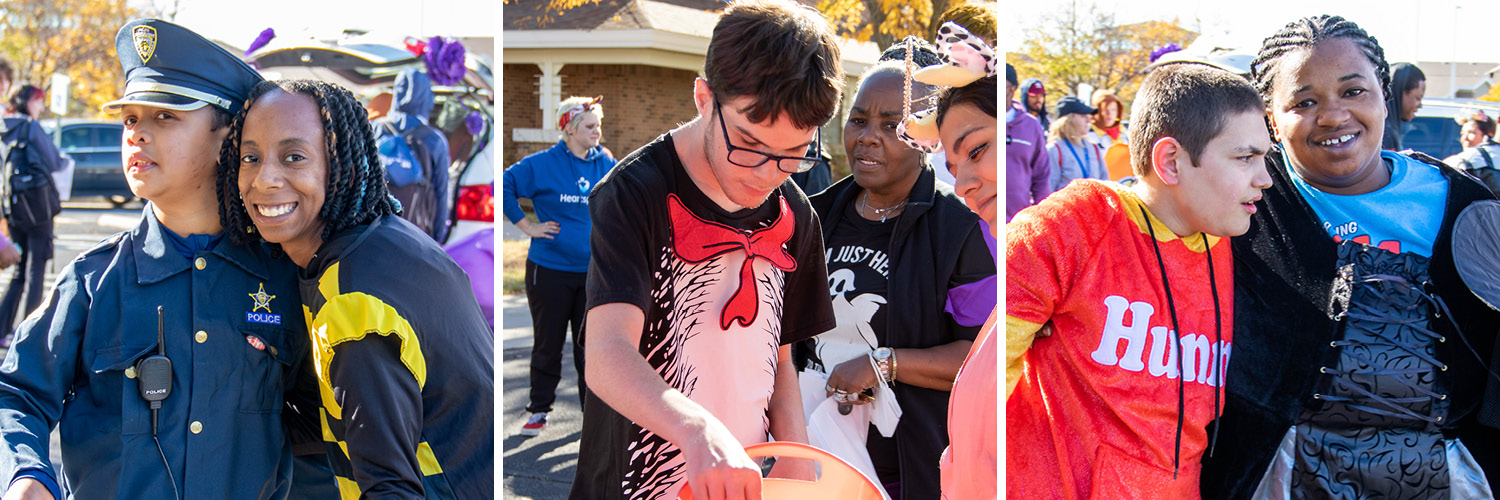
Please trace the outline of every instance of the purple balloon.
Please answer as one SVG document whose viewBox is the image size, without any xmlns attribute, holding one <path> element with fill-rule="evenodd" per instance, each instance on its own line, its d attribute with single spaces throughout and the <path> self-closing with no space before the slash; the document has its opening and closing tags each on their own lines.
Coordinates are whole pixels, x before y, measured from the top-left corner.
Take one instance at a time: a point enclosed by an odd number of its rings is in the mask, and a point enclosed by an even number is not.
<svg viewBox="0 0 1500 500">
<path fill-rule="evenodd" d="M 268 44 L 276 35 L 272 28 L 265 28 L 254 40 L 245 51 L 246 56 Z"/>
<path fill-rule="evenodd" d="M 436 36 L 429 39 L 423 55 L 429 77 L 438 85 L 454 85 L 462 81 L 466 71 L 464 63 L 465 59 L 465 49 L 461 42 L 453 38 Z"/>
</svg>

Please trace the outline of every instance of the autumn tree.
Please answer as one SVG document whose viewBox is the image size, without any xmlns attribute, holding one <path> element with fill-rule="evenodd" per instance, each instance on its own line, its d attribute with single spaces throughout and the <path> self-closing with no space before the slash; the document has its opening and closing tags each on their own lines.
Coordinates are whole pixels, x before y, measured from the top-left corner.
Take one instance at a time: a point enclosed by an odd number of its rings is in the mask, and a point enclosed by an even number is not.
<svg viewBox="0 0 1500 500">
<path fill-rule="evenodd" d="M 882 50 L 909 35 L 930 39 L 942 14 L 952 7 L 969 2 L 969 0 L 817 0 L 815 6 L 827 18 L 840 35 L 857 40 L 875 42 Z M 580 7 L 612 3 L 610 0 L 503 0 L 506 8 L 528 9 L 528 13 L 518 19 L 517 23 L 544 27 L 569 11 Z M 696 8 L 721 8 L 728 5 L 718 0 L 669 0 L 669 3 L 680 4 Z M 975 2 L 996 3 L 991 0 L 971 0 Z M 812 5 L 811 0 L 798 0 L 802 3 Z"/>
<path fill-rule="evenodd" d="M 139 12 L 116 0 L 8 0 L 0 4 L 0 55 L 10 61 L 16 72 L 15 84 L 31 83 L 50 91 L 51 75 L 59 72 L 71 78 L 69 114 L 96 115 L 102 104 L 118 97 L 123 88 L 123 77 L 115 52 L 114 38 L 119 28 L 132 18 L 139 17 Z"/>
<path fill-rule="evenodd" d="M 875 42 L 882 50 L 909 35 L 929 40 L 940 16 L 953 6 L 964 2 L 960 0 L 819 0 L 816 7 L 822 12 L 841 35 L 858 40 Z"/>
<path fill-rule="evenodd" d="M 1485 94 L 1477 98 L 1477 100 L 1493 102 L 1500 102 L 1500 85 L 1495 85 L 1490 87 L 1489 91 Z"/>
<path fill-rule="evenodd" d="M 1083 83 L 1098 89 L 1109 89 L 1126 102 L 1131 101 L 1143 77 L 1152 50 L 1170 42 L 1185 47 L 1197 38 L 1197 34 L 1185 29 L 1178 20 L 1164 21 L 1149 21 L 1123 25 L 1116 23 L 1113 13 L 1102 12 L 1090 4 L 1084 12 L 1074 3 L 1046 16 L 1043 21 L 1026 33 L 1020 52 L 1009 59 L 1022 78 L 1034 77 L 1043 81 L 1048 90 L 1049 102 L 1074 92 Z M 1079 96 L 1087 100 L 1090 96 Z"/>
</svg>

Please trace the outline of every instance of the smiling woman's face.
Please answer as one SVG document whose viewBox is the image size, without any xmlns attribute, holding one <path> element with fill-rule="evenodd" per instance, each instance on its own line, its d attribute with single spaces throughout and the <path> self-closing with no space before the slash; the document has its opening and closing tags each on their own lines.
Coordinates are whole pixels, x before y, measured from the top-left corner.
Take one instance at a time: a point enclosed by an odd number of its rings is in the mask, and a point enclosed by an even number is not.
<svg viewBox="0 0 1500 500">
<path fill-rule="evenodd" d="M 1276 134 L 1292 161 L 1293 166 L 1304 180 L 1325 191 L 1353 194 L 1377 189 L 1384 184 L 1383 166 L 1379 155 L 1386 112 L 1381 86 L 1374 65 L 1350 39 L 1334 38 L 1319 42 L 1310 49 L 1303 49 L 1287 54 L 1278 66 L 1271 90 L 1270 118 Z"/>
<path fill-rule="evenodd" d="M 279 243 L 294 261 L 305 267 L 322 242 L 321 236 L 325 223 L 319 216 L 327 190 L 328 165 L 326 141 L 317 103 L 309 96 L 274 89 L 254 102 L 246 116 L 241 139 L 238 185 L 247 211 L 258 232 L 269 242 Z"/>
</svg>

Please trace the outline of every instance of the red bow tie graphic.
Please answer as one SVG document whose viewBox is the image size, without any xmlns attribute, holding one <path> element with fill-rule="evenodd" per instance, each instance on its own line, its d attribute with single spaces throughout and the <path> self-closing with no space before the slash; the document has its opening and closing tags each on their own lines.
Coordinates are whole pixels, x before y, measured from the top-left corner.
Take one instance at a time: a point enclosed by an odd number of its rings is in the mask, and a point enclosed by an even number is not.
<svg viewBox="0 0 1500 500">
<path fill-rule="evenodd" d="M 721 312 L 721 329 L 726 330 L 736 321 L 743 328 L 753 323 L 759 309 L 752 263 L 757 258 L 764 259 L 783 272 L 796 271 L 796 260 L 785 251 L 784 246 L 794 233 L 794 224 L 784 197 L 779 200 L 780 211 L 775 221 L 768 227 L 753 231 L 745 231 L 699 218 L 685 207 L 675 194 L 668 196 L 674 249 L 677 256 L 685 262 L 697 264 L 726 253 L 743 250 L 748 254 L 741 267 L 738 288 Z"/>
</svg>

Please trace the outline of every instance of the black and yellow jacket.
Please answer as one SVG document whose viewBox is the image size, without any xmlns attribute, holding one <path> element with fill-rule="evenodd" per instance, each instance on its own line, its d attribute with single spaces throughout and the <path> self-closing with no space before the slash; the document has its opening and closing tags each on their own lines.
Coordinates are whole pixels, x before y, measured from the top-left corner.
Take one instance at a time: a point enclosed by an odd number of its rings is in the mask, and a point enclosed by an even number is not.
<svg viewBox="0 0 1500 500">
<path fill-rule="evenodd" d="M 493 333 L 482 316 L 466 275 L 428 235 L 398 216 L 385 216 L 374 222 L 337 233 L 324 243 L 300 276 L 301 294 L 312 343 L 309 360 L 317 374 L 322 404 L 322 434 L 343 498 L 491 498 L 494 492 Z"/>
</svg>

